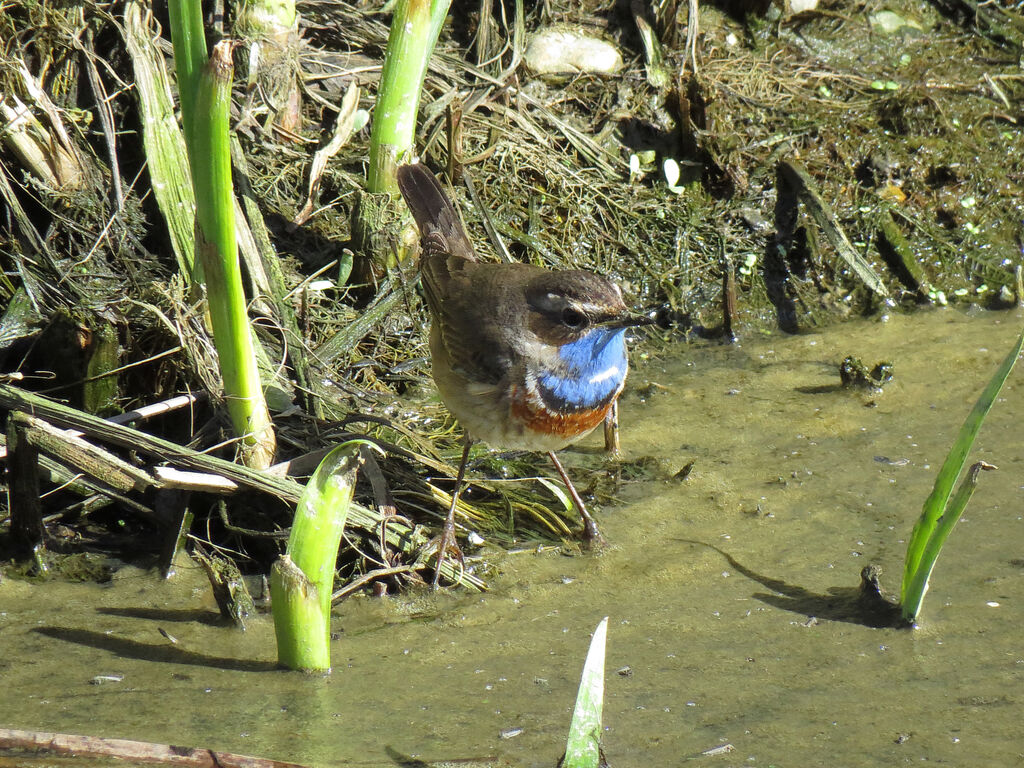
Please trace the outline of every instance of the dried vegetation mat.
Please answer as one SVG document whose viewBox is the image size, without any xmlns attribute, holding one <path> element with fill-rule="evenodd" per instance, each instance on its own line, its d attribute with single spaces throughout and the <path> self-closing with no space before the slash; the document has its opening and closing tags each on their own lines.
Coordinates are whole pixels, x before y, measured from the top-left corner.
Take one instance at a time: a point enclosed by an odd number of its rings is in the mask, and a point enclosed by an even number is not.
<svg viewBox="0 0 1024 768">
<path fill-rule="evenodd" d="M 367 436 L 386 450 L 387 459 L 367 459 L 340 564 L 340 578 L 356 587 L 397 588 L 419 580 L 419 553 L 446 509 L 460 434 L 433 394 L 425 338 L 426 322 L 413 265 L 370 262 L 355 248 L 351 214 L 362 193 L 368 135 L 361 116 L 372 110 L 390 18 L 379 3 L 300 2 L 297 114 L 288 119 L 248 66 L 250 46 L 240 45 L 233 119 L 241 253 L 283 463 L 268 474 L 234 464 L 201 292 L 181 276 L 191 259 L 192 201 L 173 105 L 173 68 L 164 18 L 140 0 L 75 5 L 9 1 L 0 5 L 0 350 L 3 361 L 0 406 L 8 417 L 7 479 L 19 470 L 35 478 L 0 517 L 0 538 L 8 557 L 25 554 L 23 543 L 42 540 L 48 553 L 157 559 L 169 570 L 185 545 L 259 574 L 281 550 L 300 482 L 322 451 L 350 435 Z M 485 256 L 592 269 L 616 279 L 660 320 L 633 343 L 640 355 L 656 356 L 675 341 L 778 327 L 790 332 L 853 315 L 951 302 L 1007 307 L 1021 300 L 1022 96 L 1020 9 L 1011 4 L 967 6 L 967 2 L 826 4 L 802 12 L 755 4 L 577 3 L 456 3 L 431 63 L 421 107 L 418 147 L 424 162 L 451 175 L 470 234 Z M 536 457 L 480 451 L 473 455 L 472 486 L 460 509 L 459 526 L 499 549 L 569 540 L 575 518 Z M 611 46 L 620 58 L 610 71 L 538 76 L 531 42 L 551 29 Z M 580 451 L 569 462 L 591 470 L 581 490 L 594 505 L 610 504 L 638 467 Z M 398 253 L 394 222 L 383 214 L 373 235 Z M 465 584 L 481 587 L 479 558 L 469 557 Z M 33 568 L 59 562 L 36 547 Z"/>
</svg>

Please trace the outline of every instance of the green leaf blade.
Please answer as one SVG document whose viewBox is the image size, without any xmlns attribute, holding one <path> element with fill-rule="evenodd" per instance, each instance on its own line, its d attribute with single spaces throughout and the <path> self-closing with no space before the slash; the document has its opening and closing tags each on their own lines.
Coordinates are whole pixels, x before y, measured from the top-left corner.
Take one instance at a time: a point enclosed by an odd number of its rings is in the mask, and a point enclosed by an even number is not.
<svg viewBox="0 0 1024 768">
<path fill-rule="evenodd" d="M 916 620 L 928 588 L 930 576 L 942 547 L 961 516 L 976 488 L 978 475 L 983 468 L 987 470 L 996 469 L 993 465 L 982 462 L 978 462 L 973 465 L 951 501 L 947 510 L 937 521 L 933 534 L 928 540 L 917 568 L 906 589 L 906 596 L 901 602 L 901 612 L 903 620 L 912 625 Z"/>
<path fill-rule="evenodd" d="M 584 666 L 577 699 L 570 727 L 565 756 L 561 765 L 565 768 L 597 768 L 600 763 L 600 751 L 599 746 L 603 703 L 605 654 L 608 616 L 598 624 L 593 636 Z"/>
<path fill-rule="evenodd" d="M 1015 364 L 1024 346 L 1024 333 L 1022 333 L 985 388 L 962 426 L 937 476 L 932 492 L 926 500 L 920 517 L 914 526 L 907 551 L 900 597 L 905 617 L 911 613 L 916 618 L 927 584 L 928 578 L 941 547 L 956 521 L 951 513 L 960 500 L 960 493 L 952 506 L 947 510 L 952 489 L 964 466 L 977 434 Z M 965 506 L 973 489 L 966 480 L 960 491 L 967 494 L 963 501 Z M 925 559 L 926 551 L 935 554 L 928 563 Z"/>
</svg>

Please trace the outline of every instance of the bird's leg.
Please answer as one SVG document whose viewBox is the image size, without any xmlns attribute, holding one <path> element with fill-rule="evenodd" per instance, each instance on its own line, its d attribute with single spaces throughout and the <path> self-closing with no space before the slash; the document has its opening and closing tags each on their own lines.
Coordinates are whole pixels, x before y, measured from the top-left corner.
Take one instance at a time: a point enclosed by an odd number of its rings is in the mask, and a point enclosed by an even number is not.
<svg viewBox="0 0 1024 768">
<path fill-rule="evenodd" d="M 605 418 L 604 423 L 605 450 L 617 459 L 620 455 L 620 443 L 618 413 L 618 401 L 614 400 Z"/>
<path fill-rule="evenodd" d="M 606 542 L 595 521 L 588 512 L 581 498 L 558 458 L 553 451 L 549 451 L 548 455 L 566 487 L 573 501 L 583 520 L 583 541 L 585 545 L 593 547 L 605 546 Z"/>
<path fill-rule="evenodd" d="M 464 439 L 463 451 L 457 474 L 455 487 L 452 494 L 452 500 L 448 514 L 438 546 L 436 565 L 432 584 L 432 588 L 436 590 L 439 585 L 442 567 L 449 550 L 453 550 L 461 560 L 461 553 L 456 542 L 455 533 L 455 513 L 459 497 L 461 492 L 472 440 L 467 433 Z"/>
</svg>

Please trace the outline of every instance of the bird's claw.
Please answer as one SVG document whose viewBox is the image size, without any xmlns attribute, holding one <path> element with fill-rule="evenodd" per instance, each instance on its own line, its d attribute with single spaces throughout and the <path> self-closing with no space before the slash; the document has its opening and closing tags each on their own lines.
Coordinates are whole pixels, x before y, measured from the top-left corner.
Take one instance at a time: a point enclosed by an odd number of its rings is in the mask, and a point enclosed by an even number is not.
<svg viewBox="0 0 1024 768">
<path fill-rule="evenodd" d="M 590 517 L 584 524 L 581 540 L 581 545 L 584 550 L 600 550 L 607 546 L 607 541 L 597 526 L 596 522 Z"/>
<path fill-rule="evenodd" d="M 432 585 L 432 589 L 437 590 L 440 584 L 441 575 L 445 561 L 449 558 L 458 564 L 458 572 L 452 582 L 456 584 L 461 582 L 465 570 L 464 555 L 455 538 L 455 532 L 446 525 L 441 535 L 429 540 L 420 554 L 425 557 L 436 550 L 436 561 Z"/>
</svg>

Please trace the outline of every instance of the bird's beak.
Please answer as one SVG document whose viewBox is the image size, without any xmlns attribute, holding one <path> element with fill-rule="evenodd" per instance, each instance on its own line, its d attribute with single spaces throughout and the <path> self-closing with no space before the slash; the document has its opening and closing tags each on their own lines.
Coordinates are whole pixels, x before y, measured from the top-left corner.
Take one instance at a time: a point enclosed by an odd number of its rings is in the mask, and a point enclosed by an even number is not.
<svg viewBox="0 0 1024 768">
<path fill-rule="evenodd" d="M 611 329 L 618 329 L 655 324 L 656 320 L 652 315 L 631 312 L 623 317 L 619 317 L 600 324 L 604 327 Z"/>
</svg>

